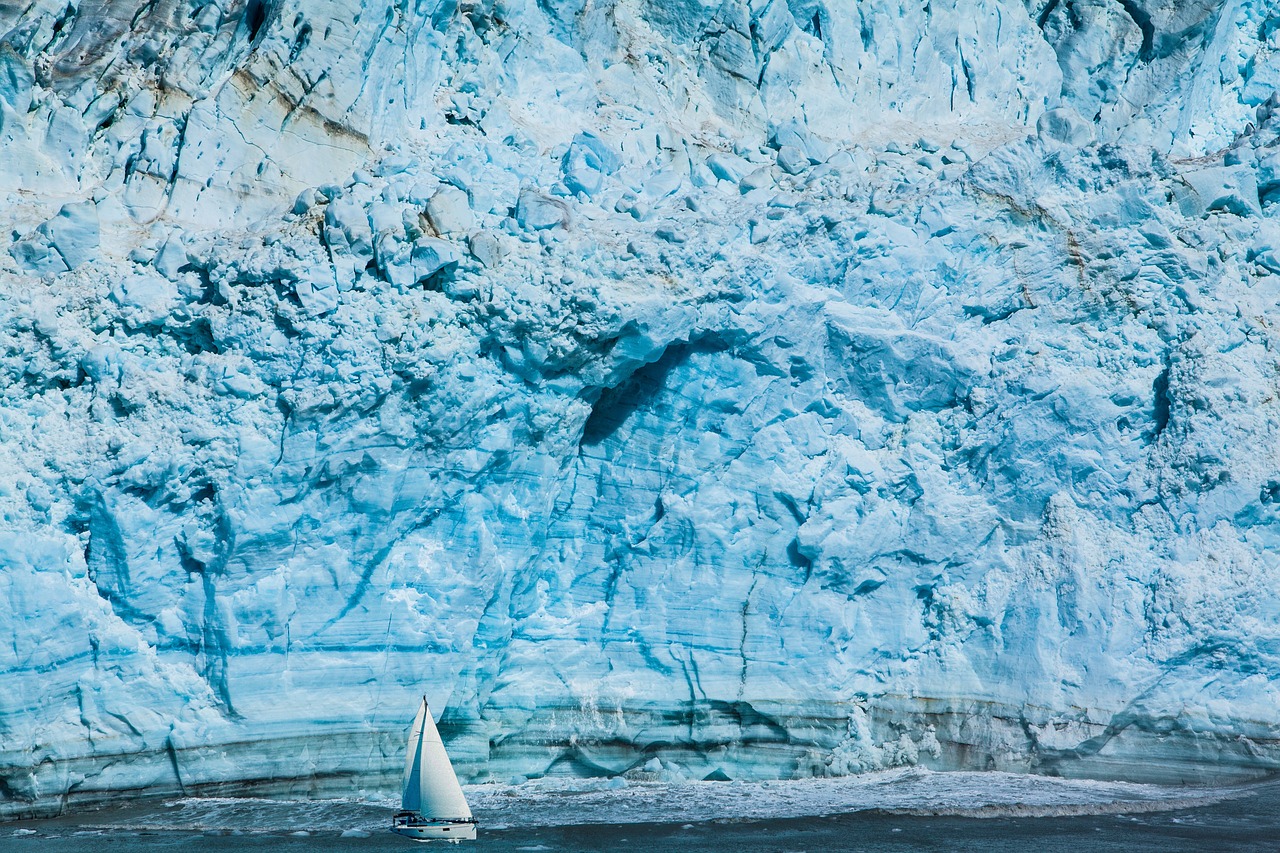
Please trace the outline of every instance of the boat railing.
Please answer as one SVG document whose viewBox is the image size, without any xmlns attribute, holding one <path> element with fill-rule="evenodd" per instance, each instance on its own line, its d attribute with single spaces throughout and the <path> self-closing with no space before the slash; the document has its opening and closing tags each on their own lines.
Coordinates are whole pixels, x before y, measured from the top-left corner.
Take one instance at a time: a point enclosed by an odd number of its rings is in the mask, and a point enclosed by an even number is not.
<svg viewBox="0 0 1280 853">
<path fill-rule="evenodd" d="M 393 826 L 405 826 L 439 824 L 474 824 L 478 821 L 474 817 L 468 818 L 428 818 L 414 812 L 400 812 L 393 816 Z"/>
</svg>

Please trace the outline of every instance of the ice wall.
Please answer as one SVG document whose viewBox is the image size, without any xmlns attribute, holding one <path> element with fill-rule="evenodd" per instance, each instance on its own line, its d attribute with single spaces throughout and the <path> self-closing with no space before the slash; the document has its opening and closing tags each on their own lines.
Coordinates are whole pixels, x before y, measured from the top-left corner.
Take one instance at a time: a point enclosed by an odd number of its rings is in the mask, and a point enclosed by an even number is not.
<svg viewBox="0 0 1280 853">
<path fill-rule="evenodd" d="M 1280 36 L 1267 4 L 1112 2 L 640 2 L 585 3 L 105 2 L 0 5 L 0 513 L 0 814 L 45 811 L 122 791 L 276 790 L 321 793 L 393 786 L 416 696 L 430 696 L 463 775 L 477 780 L 564 773 L 670 778 L 810 776 L 912 764 L 1171 782 L 1247 778 L 1277 767 L 1280 663 L 1278 252 Z"/>
</svg>

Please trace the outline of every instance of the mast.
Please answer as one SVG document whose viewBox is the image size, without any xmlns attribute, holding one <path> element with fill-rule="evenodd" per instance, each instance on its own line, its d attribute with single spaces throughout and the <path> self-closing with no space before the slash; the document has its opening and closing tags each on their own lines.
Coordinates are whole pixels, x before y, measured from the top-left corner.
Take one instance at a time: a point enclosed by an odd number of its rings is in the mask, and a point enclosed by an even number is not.
<svg viewBox="0 0 1280 853">
<path fill-rule="evenodd" d="M 403 810 L 420 813 L 424 818 L 447 820 L 469 820 L 472 816 L 424 696 L 410 732 L 406 756 L 405 783 L 402 799 Z"/>
</svg>

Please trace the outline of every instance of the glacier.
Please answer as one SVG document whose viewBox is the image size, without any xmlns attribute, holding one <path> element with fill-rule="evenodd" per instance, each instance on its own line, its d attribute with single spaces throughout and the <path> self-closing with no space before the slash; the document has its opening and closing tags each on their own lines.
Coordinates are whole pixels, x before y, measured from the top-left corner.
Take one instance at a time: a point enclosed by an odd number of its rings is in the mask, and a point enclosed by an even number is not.
<svg viewBox="0 0 1280 853">
<path fill-rule="evenodd" d="M 55 813 L 73 803 L 141 793 L 346 793 L 394 788 L 416 697 L 428 694 L 464 780 L 618 775 L 635 781 L 825 777 L 902 767 L 1020 772 L 1145 783 L 1224 783 L 1261 777 L 1280 768 L 1280 331 L 1280 26 L 1274 5 L 1252 0 L 721 0 L 316 0 L 84 0 L 0 5 L 0 602 L 0 816 Z"/>
</svg>

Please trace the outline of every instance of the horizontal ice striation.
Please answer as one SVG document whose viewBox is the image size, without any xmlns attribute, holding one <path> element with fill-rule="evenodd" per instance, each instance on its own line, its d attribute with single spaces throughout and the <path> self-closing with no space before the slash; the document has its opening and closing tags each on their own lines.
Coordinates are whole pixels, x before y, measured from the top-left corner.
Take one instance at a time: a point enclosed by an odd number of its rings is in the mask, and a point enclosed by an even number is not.
<svg viewBox="0 0 1280 853">
<path fill-rule="evenodd" d="M 410 711 L 426 691 L 464 778 L 496 781 L 561 774 L 668 779 L 809 777 L 914 765 L 1159 782 L 1204 782 L 1261 776 L 1280 762 L 1277 355 L 1280 33 L 1256 4 L 771 2 L 360 4 L 252 0 L 216 6 L 157 1 L 0 7 L 0 344 L 0 602 L 0 814 L 43 812 L 118 792 L 337 791 L 395 785 Z"/>
</svg>

